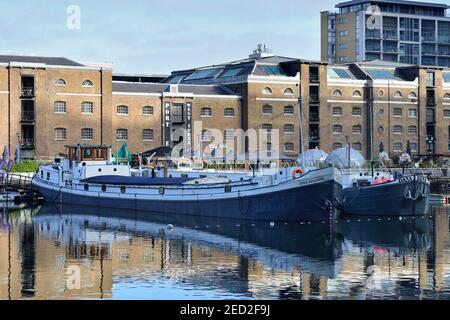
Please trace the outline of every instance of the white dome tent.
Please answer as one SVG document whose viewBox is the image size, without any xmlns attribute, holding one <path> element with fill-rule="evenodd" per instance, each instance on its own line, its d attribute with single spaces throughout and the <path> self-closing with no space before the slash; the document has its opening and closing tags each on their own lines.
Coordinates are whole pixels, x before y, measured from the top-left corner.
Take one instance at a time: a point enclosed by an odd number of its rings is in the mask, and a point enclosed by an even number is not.
<svg viewBox="0 0 450 320">
<path fill-rule="evenodd" d="M 327 165 L 331 165 L 337 168 L 343 169 L 349 167 L 349 162 L 351 168 L 361 168 L 366 166 L 366 161 L 359 151 L 351 148 L 348 145 L 345 147 L 337 149 L 330 154 L 325 161 Z M 349 153 L 350 155 L 350 162 L 349 159 Z"/>
<path fill-rule="evenodd" d="M 325 166 L 325 162 L 326 158 L 327 160 L 328 154 L 322 150 L 316 148 L 316 149 L 307 150 L 299 156 L 297 162 L 299 166 L 305 170 L 312 170 Z"/>
</svg>

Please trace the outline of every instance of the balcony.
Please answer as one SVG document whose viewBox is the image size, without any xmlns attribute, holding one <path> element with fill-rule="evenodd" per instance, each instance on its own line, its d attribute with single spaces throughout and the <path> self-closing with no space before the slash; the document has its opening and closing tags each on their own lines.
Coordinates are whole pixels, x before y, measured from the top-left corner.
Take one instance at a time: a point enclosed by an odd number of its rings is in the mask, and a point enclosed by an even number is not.
<svg viewBox="0 0 450 320">
<path fill-rule="evenodd" d="M 398 47 L 386 47 L 386 46 L 382 49 L 384 49 L 384 53 L 393 53 L 397 54 L 399 52 Z"/>
<path fill-rule="evenodd" d="M 317 113 L 310 113 L 309 117 L 309 121 L 312 122 L 319 122 L 320 120 L 319 114 Z"/>
<path fill-rule="evenodd" d="M 21 91 L 21 97 L 24 98 L 34 98 L 35 94 L 34 89 L 34 87 L 23 87 Z"/>
<path fill-rule="evenodd" d="M 436 43 L 437 41 L 436 42 L 436 37 L 422 37 L 422 42 L 427 43 Z"/>
<path fill-rule="evenodd" d="M 377 29 L 373 30 L 367 30 L 366 33 L 366 39 L 380 39 L 381 41 L 381 31 Z"/>
<path fill-rule="evenodd" d="M 22 111 L 21 116 L 21 121 L 24 122 L 34 122 L 35 120 L 35 115 L 34 111 Z"/>
<path fill-rule="evenodd" d="M 310 78 L 310 82 L 319 82 L 319 75 L 317 74 L 311 73 L 309 77 Z"/>
<path fill-rule="evenodd" d="M 377 53 L 382 51 L 381 48 L 381 46 L 367 46 L 366 49 L 367 52 L 377 52 Z"/>
<path fill-rule="evenodd" d="M 399 38 L 397 32 L 396 34 L 396 30 L 395 32 L 384 32 L 383 35 L 383 39 L 387 41 L 398 41 Z"/>
<path fill-rule="evenodd" d="M 318 132 L 311 132 L 310 135 L 310 142 L 318 142 L 320 141 L 320 137 Z"/>
<path fill-rule="evenodd" d="M 25 138 L 21 139 L 21 148 L 30 149 L 34 149 L 35 145 L 35 141 L 34 138 Z"/>
<path fill-rule="evenodd" d="M 442 36 L 438 38 L 438 43 L 441 44 L 450 44 L 450 36 Z"/>
<path fill-rule="evenodd" d="M 311 104 L 315 104 L 320 103 L 320 99 L 318 95 L 310 95 L 310 102 Z"/>
</svg>

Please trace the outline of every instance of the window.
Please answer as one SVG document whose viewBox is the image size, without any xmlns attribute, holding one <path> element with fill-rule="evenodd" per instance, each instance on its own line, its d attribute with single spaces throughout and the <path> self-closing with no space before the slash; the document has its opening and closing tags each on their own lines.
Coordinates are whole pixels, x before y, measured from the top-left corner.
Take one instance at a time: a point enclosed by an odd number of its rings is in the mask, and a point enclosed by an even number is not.
<svg viewBox="0 0 450 320">
<path fill-rule="evenodd" d="M 265 115 L 272 115 L 273 111 L 273 107 L 268 105 L 266 105 L 262 107 L 262 113 Z"/>
<path fill-rule="evenodd" d="M 384 113 L 384 109 L 380 109 L 378 112 L 379 115 L 383 115 Z"/>
<path fill-rule="evenodd" d="M 340 90 L 336 90 L 333 92 L 333 96 L 337 97 L 341 97 L 342 96 L 342 92 Z"/>
<path fill-rule="evenodd" d="M 395 142 L 393 146 L 394 152 L 401 152 L 403 151 L 403 147 L 402 143 L 398 142 L 396 144 Z"/>
<path fill-rule="evenodd" d="M 142 111 L 143 115 L 153 115 L 154 113 L 154 108 L 151 106 L 144 106 Z"/>
<path fill-rule="evenodd" d="M 349 48 L 349 47 L 348 43 L 341 43 L 340 42 L 339 47 L 341 50 L 345 50 Z"/>
<path fill-rule="evenodd" d="M 262 91 L 264 95 L 271 95 L 272 93 L 272 89 L 268 87 L 267 87 L 262 90 Z"/>
<path fill-rule="evenodd" d="M 355 116 L 360 116 L 362 115 L 362 111 L 360 107 L 353 107 L 352 111 L 352 115 Z"/>
<path fill-rule="evenodd" d="M 201 117 L 211 117 L 212 115 L 212 109 L 208 107 L 204 107 L 206 108 L 202 108 L 201 111 Z"/>
<path fill-rule="evenodd" d="M 402 93 L 400 91 L 396 91 L 394 94 L 394 98 L 402 98 Z"/>
<path fill-rule="evenodd" d="M 342 116 L 343 112 L 341 107 L 334 107 L 332 111 L 334 117 L 335 116 Z"/>
<path fill-rule="evenodd" d="M 121 105 L 117 107 L 117 115 L 128 115 L 128 107 L 129 106 Z"/>
<path fill-rule="evenodd" d="M 450 99 L 450 93 L 448 93 L 444 95 L 444 99 Z"/>
<path fill-rule="evenodd" d="M 400 108 L 394 108 L 393 113 L 395 117 L 402 117 L 402 109 Z"/>
<path fill-rule="evenodd" d="M 226 108 L 224 111 L 224 116 L 227 117 L 233 117 L 235 116 L 235 112 L 234 108 Z"/>
<path fill-rule="evenodd" d="M 417 143 L 410 143 L 411 151 L 417 151 Z"/>
<path fill-rule="evenodd" d="M 128 139 L 128 130 L 126 129 L 117 129 L 116 133 L 116 137 L 117 141 L 127 141 Z"/>
<path fill-rule="evenodd" d="M 211 141 L 211 134 L 209 130 L 206 129 L 202 131 L 202 133 L 201 140 L 205 142 L 207 142 Z"/>
<path fill-rule="evenodd" d="M 362 95 L 360 91 L 358 90 L 357 90 L 353 92 L 353 97 L 362 97 Z"/>
<path fill-rule="evenodd" d="M 408 129 L 408 134 L 412 134 L 416 135 L 417 133 L 417 127 L 415 126 L 409 126 Z"/>
<path fill-rule="evenodd" d="M 340 18 L 339 20 L 339 24 L 347 24 L 348 22 L 348 18 Z"/>
<path fill-rule="evenodd" d="M 384 127 L 383 126 L 379 126 L 378 128 L 378 132 L 379 134 L 383 134 L 384 132 Z"/>
<path fill-rule="evenodd" d="M 417 116 L 417 109 L 409 109 L 408 112 L 408 117 L 412 118 L 416 118 Z"/>
<path fill-rule="evenodd" d="M 294 115 L 294 107 L 292 106 L 285 106 L 284 109 L 284 115 L 290 116 Z"/>
<path fill-rule="evenodd" d="M 450 118 L 450 109 L 445 109 L 444 112 L 444 117 L 446 118 Z"/>
<path fill-rule="evenodd" d="M 86 81 L 83 81 L 82 86 L 85 87 L 92 87 L 94 86 L 92 81 L 88 80 L 84 80 Z"/>
<path fill-rule="evenodd" d="M 81 105 L 81 112 L 84 114 L 93 114 L 93 103 L 91 102 L 83 102 Z"/>
<path fill-rule="evenodd" d="M 142 137 L 143 141 L 153 141 L 154 139 L 154 131 L 151 129 L 144 129 L 142 132 Z"/>
<path fill-rule="evenodd" d="M 378 93 L 379 96 L 382 97 L 383 97 L 385 93 L 384 92 L 383 90 L 379 90 Z"/>
<path fill-rule="evenodd" d="M 267 151 L 271 151 L 272 149 L 272 142 L 271 144 L 270 142 L 266 144 Z"/>
<path fill-rule="evenodd" d="M 284 147 L 284 151 L 287 152 L 293 152 L 294 150 L 294 143 L 288 142 L 290 143 L 285 143 Z"/>
<path fill-rule="evenodd" d="M 285 124 L 284 127 L 284 133 L 289 134 L 295 133 L 294 132 L 294 125 L 292 124 Z"/>
<path fill-rule="evenodd" d="M 227 141 L 234 141 L 234 129 L 226 129 L 224 132 L 224 140 Z"/>
<path fill-rule="evenodd" d="M 334 125 L 332 129 L 334 134 L 341 134 L 342 132 L 342 126 L 340 125 Z"/>
<path fill-rule="evenodd" d="M 66 113 L 66 102 L 62 101 L 56 101 L 54 104 L 54 113 Z"/>
<path fill-rule="evenodd" d="M 339 149 L 343 147 L 343 144 L 339 142 L 337 142 L 333 143 L 333 147 L 332 145 L 333 150 Z"/>
<path fill-rule="evenodd" d="M 349 60 L 348 56 L 341 56 L 340 58 L 339 56 L 339 61 L 343 63 L 350 61 Z"/>
<path fill-rule="evenodd" d="M 67 132 L 65 128 L 57 128 L 55 129 L 54 130 L 54 136 L 55 140 L 60 141 L 65 141 L 67 137 Z"/>
<path fill-rule="evenodd" d="M 66 81 L 63 79 L 61 78 L 57 80 L 56 79 L 55 84 L 57 86 L 66 86 Z"/>
<path fill-rule="evenodd" d="M 355 134 L 360 134 L 362 133 L 362 129 L 361 125 L 354 125 L 352 128 L 352 133 Z"/>
<path fill-rule="evenodd" d="M 416 99 L 417 97 L 416 93 L 412 92 L 407 96 L 411 99 Z"/>
<path fill-rule="evenodd" d="M 271 132 L 273 128 L 272 124 L 266 124 L 268 123 L 262 125 L 262 130 L 269 132 Z"/>
<path fill-rule="evenodd" d="M 395 125 L 393 128 L 393 133 L 396 134 L 402 134 L 403 132 L 403 127 L 399 125 Z"/>
<path fill-rule="evenodd" d="M 91 128 L 84 128 L 82 129 L 81 130 L 81 139 L 84 140 L 93 140 L 93 129 Z"/>
<path fill-rule="evenodd" d="M 348 36 L 349 32 L 345 30 L 344 31 L 340 31 L 339 34 L 340 37 L 344 37 Z"/>
<path fill-rule="evenodd" d="M 358 151 L 361 151 L 362 149 L 362 144 L 359 142 L 354 143 L 352 144 L 352 148 Z"/>
<path fill-rule="evenodd" d="M 288 88 L 284 90 L 284 95 L 289 96 L 293 96 L 294 94 L 293 90 L 290 88 Z"/>
</svg>

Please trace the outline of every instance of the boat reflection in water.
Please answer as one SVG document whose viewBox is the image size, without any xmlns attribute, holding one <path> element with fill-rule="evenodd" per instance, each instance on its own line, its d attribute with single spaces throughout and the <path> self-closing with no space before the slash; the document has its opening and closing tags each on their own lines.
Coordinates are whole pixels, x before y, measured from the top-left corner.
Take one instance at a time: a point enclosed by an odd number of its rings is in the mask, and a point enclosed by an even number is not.
<svg viewBox="0 0 450 320">
<path fill-rule="evenodd" d="M 28 210 L 2 214 L 0 222 L 0 299 L 78 299 L 83 298 L 102 299 L 348 299 L 449 298 L 448 265 L 450 252 L 448 215 L 445 211 L 436 213 L 432 217 L 396 219 L 380 218 L 343 220 L 332 225 L 319 223 L 305 224 L 274 224 L 167 215 L 151 215 L 134 211 L 112 210 L 84 207 L 48 205 L 33 212 Z M 78 270 L 80 276 L 79 287 L 72 277 Z"/>
</svg>

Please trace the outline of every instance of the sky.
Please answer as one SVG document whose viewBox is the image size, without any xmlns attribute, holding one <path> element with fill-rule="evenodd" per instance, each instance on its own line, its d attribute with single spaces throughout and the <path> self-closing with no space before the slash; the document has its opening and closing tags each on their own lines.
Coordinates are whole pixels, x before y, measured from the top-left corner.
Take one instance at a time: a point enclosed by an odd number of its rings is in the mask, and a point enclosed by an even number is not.
<svg viewBox="0 0 450 320">
<path fill-rule="evenodd" d="M 115 72 L 147 74 L 169 74 L 170 71 L 226 62 L 244 58 L 260 43 L 264 43 L 278 55 L 308 59 L 320 59 L 320 11 L 333 10 L 337 1 L 327 0 L 306 1 L 302 0 L 123 0 L 20 0 L 12 1 L 2 0 L 0 6 L 0 54 L 14 54 L 44 56 L 63 56 L 79 62 L 106 62 L 115 64 Z M 447 0 L 436 0 L 431 2 L 443 3 Z"/>
</svg>

